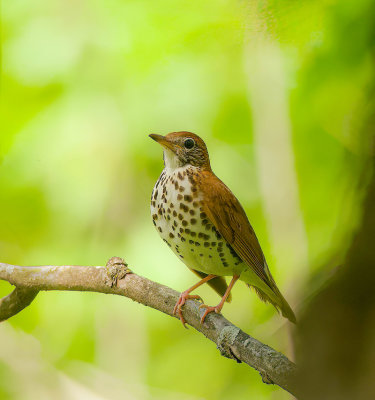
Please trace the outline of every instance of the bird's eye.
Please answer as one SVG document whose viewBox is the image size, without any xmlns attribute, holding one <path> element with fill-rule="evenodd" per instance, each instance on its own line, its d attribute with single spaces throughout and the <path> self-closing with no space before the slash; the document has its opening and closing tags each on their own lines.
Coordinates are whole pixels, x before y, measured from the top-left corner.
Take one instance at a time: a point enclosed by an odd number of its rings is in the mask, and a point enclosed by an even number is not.
<svg viewBox="0 0 375 400">
<path fill-rule="evenodd" d="M 191 138 L 187 138 L 189 139 L 186 139 L 184 143 L 184 147 L 187 149 L 192 149 L 194 147 L 195 143 L 195 141 Z"/>
</svg>

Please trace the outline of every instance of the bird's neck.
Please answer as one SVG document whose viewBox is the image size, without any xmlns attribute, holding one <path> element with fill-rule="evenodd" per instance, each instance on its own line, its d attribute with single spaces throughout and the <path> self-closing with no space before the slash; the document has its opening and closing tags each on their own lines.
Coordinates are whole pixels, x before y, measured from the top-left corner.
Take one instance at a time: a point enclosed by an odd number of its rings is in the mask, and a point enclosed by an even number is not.
<svg viewBox="0 0 375 400">
<path fill-rule="evenodd" d="M 164 161 L 165 169 L 170 174 L 172 174 L 174 170 L 183 167 L 183 165 L 180 160 L 176 155 L 176 154 L 169 149 L 165 149 L 163 153 L 163 157 Z"/>
<path fill-rule="evenodd" d="M 183 176 L 188 176 L 193 174 L 199 171 L 199 168 L 190 165 L 186 165 L 172 168 L 169 166 L 165 165 L 163 172 L 164 172 L 166 176 L 178 176 L 179 174 Z"/>
<path fill-rule="evenodd" d="M 165 150 L 164 148 L 163 156 L 165 169 L 170 175 L 174 173 L 175 169 L 176 170 L 191 168 L 194 170 L 200 170 L 211 171 L 210 163 L 208 159 L 205 163 L 203 163 L 198 166 L 193 165 L 189 163 L 187 163 L 182 160 L 173 152 L 170 149 L 166 148 Z"/>
</svg>

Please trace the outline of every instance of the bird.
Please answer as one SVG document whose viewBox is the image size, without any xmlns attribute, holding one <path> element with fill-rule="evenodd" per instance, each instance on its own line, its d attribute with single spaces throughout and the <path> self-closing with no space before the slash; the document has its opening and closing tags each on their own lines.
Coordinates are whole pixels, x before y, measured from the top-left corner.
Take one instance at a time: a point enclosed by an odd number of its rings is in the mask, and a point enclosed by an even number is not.
<svg viewBox="0 0 375 400">
<path fill-rule="evenodd" d="M 221 313 L 224 303 L 231 301 L 231 291 L 237 280 L 241 280 L 254 290 L 262 301 L 272 304 L 281 314 L 295 324 L 297 318 L 288 303 L 282 295 L 275 283 L 256 235 L 241 204 L 232 192 L 212 171 L 208 151 L 205 143 L 198 135 L 185 131 L 170 133 L 166 135 L 150 134 L 151 138 L 163 147 L 164 168 L 153 189 L 151 197 L 151 212 L 153 224 L 163 240 L 183 263 L 201 279 L 196 284 L 181 293 L 173 311 L 186 328 L 186 323 L 183 313 L 183 307 L 187 299 L 197 299 L 203 301 L 199 295 L 191 295 L 190 293 L 205 283 L 212 287 L 222 298 L 216 306 L 199 305 L 205 309 L 200 321 L 203 324 L 207 315 L 212 312 Z M 232 277 L 228 286 L 225 277 Z"/>
</svg>

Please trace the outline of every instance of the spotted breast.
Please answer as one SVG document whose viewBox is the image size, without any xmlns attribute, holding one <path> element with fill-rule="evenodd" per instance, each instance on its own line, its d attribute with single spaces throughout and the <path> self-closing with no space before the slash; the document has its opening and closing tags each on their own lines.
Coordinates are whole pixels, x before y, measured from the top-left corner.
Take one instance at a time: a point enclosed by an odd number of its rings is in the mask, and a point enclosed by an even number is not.
<svg viewBox="0 0 375 400">
<path fill-rule="evenodd" d="M 190 166 L 185 166 L 172 171 L 164 169 L 154 187 L 151 198 L 151 212 L 154 225 L 162 238 L 172 250 L 189 268 L 209 274 L 225 276 L 233 275 L 233 271 L 242 261 L 231 247 L 209 221 L 202 208 L 202 197 L 197 186 L 198 173 L 197 168 Z"/>
</svg>

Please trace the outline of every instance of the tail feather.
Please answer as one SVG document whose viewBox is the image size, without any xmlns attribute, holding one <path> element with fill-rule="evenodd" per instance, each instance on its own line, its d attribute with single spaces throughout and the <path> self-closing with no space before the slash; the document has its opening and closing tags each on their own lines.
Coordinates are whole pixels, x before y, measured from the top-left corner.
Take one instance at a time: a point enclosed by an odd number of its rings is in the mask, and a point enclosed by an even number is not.
<svg viewBox="0 0 375 400">
<path fill-rule="evenodd" d="M 265 263 L 265 269 L 268 276 L 271 284 L 270 286 L 272 289 L 273 293 L 275 296 L 275 301 L 278 305 L 278 307 L 277 308 L 272 300 L 271 302 L 277 309 L 281 311 L 282 315 L 290 320 L 291 322 L 296 323 L 296 319 L 295 315 L 293 311 L 279 290 L 273 278 L 266 262 Z"/>
<path fill-rule="evenodd" d="M 275 293 L 274 288 L 272 288 L 276 298 L 272 298 L 256 286 L 251 285 L 247 284 L 250 288 L 254 289 L 258 296 L 262 301 L 271 303 L 285 318 L 289 319 L 292 323 L 296 323 L 296 319 L 295 315 L 293 311 L 286 300 L 281 294 L 276 286 L 277 293 Z"/>
<path fill-rule="evenodd" d="M 279 291 L 279 297 L 281 301 L 281 304 L 280 308 L 282 315 L 290 321 L 295 324 L 297 323 L 296 317 L 293 311 L 288 303 L 285 299 L 281 294 Z"/>
<path fill-rule="evenodd" d="M 296 323 L 296 319 L 295 315 L 293 311 L 279 290 L 273 278 L 266 262 L 265 261 L 264 268 L 265 272 L 268 278 L 268 282 L 265 282 L 270 290 L 267 290 L 267 293 L 263 290 L 256 286 L 249 284 L 249 286 L 253 288 L 256 292 L 259 297 L 262 301 L 271 303 L 277 310 L 277 311 L 281 312 L 283 316 L 290 320 L 291 322 Z"/>
</svg>

